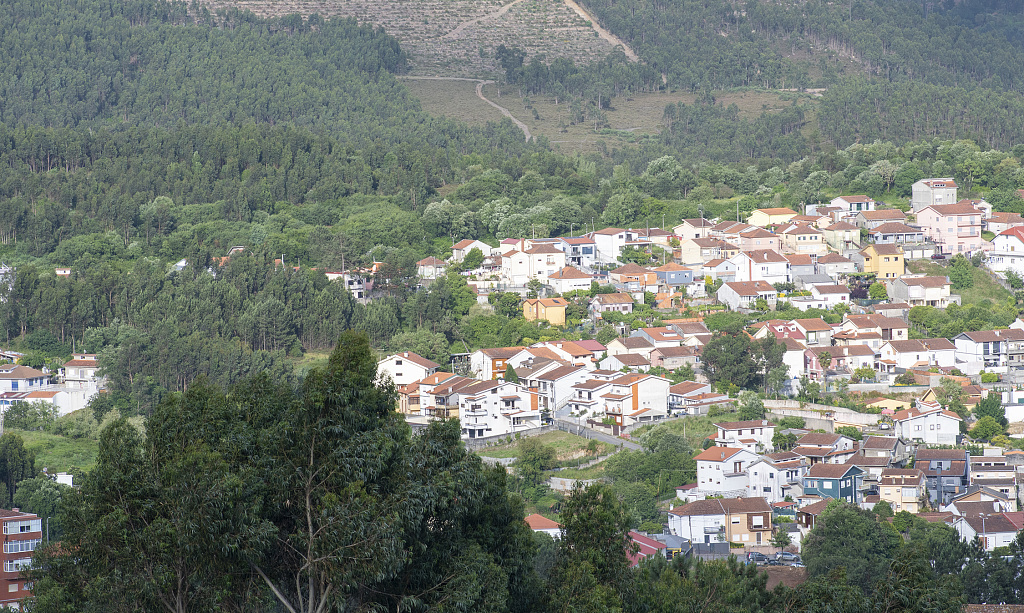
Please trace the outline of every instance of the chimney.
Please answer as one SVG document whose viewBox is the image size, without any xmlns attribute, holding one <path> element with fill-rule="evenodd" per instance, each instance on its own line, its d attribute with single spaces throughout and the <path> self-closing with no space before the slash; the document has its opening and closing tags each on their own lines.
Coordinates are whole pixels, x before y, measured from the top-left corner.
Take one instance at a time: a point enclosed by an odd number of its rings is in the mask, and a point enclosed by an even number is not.
<svg viewBox="0 0 1024 613">
<path fill-rule="evenodd" d="M 14 508 L 10 509 L 14 512 L 20 512 L 20 508 L 16 507 L 12 507 Z"/>
<path fill-rule="evenodd" d="M 721 459 L 723 460 L 725 459 L 725 455 L 723 450 L 720 455 L 721 455 Z"/>
<path fill-rule="evenodd" d="M 404 355 L 404 357 L 408 358 L 409 356 L 409 352 L 405 352 Z"/>
</svg>

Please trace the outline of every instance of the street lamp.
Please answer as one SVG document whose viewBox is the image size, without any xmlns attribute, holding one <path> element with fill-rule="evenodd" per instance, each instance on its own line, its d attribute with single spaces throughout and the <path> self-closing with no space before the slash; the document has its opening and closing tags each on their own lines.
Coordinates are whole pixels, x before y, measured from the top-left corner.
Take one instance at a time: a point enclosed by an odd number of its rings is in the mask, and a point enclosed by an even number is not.
<svg viewBox="0 0 1024 613">
<path fill-rule="evenodd" d="M 49 536 L 49 520 L 50 520 L 52 516 L 50 516 L 46 518 L 46 541 L 48 545 L 50 541 Z"/>
</svg>

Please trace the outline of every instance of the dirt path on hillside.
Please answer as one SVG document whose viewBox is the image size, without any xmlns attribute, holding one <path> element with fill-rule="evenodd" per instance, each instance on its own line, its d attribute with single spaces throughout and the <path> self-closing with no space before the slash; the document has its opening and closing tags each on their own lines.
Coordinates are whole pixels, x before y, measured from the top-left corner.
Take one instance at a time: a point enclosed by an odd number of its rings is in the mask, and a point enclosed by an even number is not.
<svg viewBox="0 0 1024 613">
<path fill-rule="evenodd" d="M 455 29 L 441 37 L 444 39 L 458 39 L 462 33 L 468 27 L 478 24 L 483 21 L 500 17 L 504 15 L 515 5 L 525 1 L 526 0 L 515 0 L 503 6 L 495 12 L 461 23 Z"/>
<path fill-rule="evenodd" d="M 614 46 L 621 46 L 627 58 L 634 62 L 640 62 L 639 58 L 635 52 L 622 40 L 599 25 L 596 19 L 577 3 L 573 0 L 564 0 L 564 3 L 581 17 L 589 21 L 595 31 L 602 38 Z"/>
<path fill-rule="evenodd" d="M 403 76 L 402 79 L 441 80 L 450 80 L 476 82 L 476 95 L 485 102 L 498 110 L 504 116 L 512 120 L 523 132 L 527 141 L 532 140 L 532 135 L 528 126 L 517 118 L 506 108 L 494 102 L 483 95 L 483 86 L 487 84 L 493 84 L 494 80 L 487 80 L 459 77 L 418 76 Z"/>
</svg>

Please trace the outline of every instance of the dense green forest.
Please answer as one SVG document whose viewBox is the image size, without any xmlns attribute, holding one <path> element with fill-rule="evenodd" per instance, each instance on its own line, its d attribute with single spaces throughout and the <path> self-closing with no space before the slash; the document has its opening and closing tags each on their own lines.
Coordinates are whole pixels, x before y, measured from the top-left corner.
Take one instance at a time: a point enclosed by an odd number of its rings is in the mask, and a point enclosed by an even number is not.
<svg viewBox="0 0 1024 613">
<path fill-rule="evenodd" d="M 965 88 L 961 101 L 978 111 L 933 110 L 953 90 L 943 85 L 849 81 L 832 88 L 815 112 L 822 131 L 808 134 L 806 97 L 793 96 L 794 106 L 747 120 L 705 91 L 695 103 L 666 107 L 663 133 L 627 147 L 571 157 L 553 153 L 544 142 L 526 143 L 511 121 L 478 128 L 424 114 L 393 74 L 403 72 L 406 58 L 391 36 L 349 21 L 293 16 L 268 21 L 237 10 L 212 14 L 199 8 L 150 0 L 28 3 L 4 0 L 0 42 L 0 259 L 18 268 L 11 285 L 0 283 L 0 333 L 39 365 L 78 350 L 98 352 L 112 387 L 96 418 L 111 407 L 148 414 L 168 392 L 183 390 L 200 374 L 224 386 L 266 369 L 282 380 L 300 380 L 306 368 L 300 356 L 329 349 L 343 329 L 362 329 L 380 350 L 413 348 L 443 363 L 451 353 L 582 333 L 528 325 L 512 307 L 489 313 L 473 307 L 476 298 L 456 271 L 424 291 L 416 287 L 415 262 L 426 256 L 446 257 L 453 240 L 560 235 L 588 224 L 592 227 L 653 225 L 699 214 L 729 217 L 763 206 L 797 206 L 840 193 L 865 193 L 900 205 L 915 180 L 927 176 L 955 176 L 967 192 L 985 196 L 1001 210 L 1024 212 L 1015 190 L 1024 186 L 1019 118 L 1009 91 L 975 103 Z M 655 62 L 631 66 L 616 55 L 588 69 L 556 61 L 549 65 L 505 51 L 511 77 L 591 97 L 590 87 L 613 83 L 602 104 L 631 89 L 613 84 L 637 77 L 640 89 L 663 87 Z M 322 272 L 382 262 L 375 279 L 377 300 L 362 306 Z M 911 108 L 902 107 L 890 88 L 937 88 Z M 829 135 L 869 142 L 834 148 Z M 954 8 L 938 7 L 929 19 L 953 19 Z M 220 261 L 236 244 L 247 251 Z M 55 267 L 72 268 L 68 277 L 52 274 Z"/>
</svg>

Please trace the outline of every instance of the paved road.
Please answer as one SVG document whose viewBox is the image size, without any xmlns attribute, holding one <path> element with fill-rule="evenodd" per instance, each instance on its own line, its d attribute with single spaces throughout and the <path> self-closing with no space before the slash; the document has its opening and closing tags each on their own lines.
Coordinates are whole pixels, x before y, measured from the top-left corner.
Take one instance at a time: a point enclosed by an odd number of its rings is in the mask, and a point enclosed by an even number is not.
<svg viewBox="0 0 1024 613">
<path fill-rule="evenodd" d="M 635 443 L 627 441 L 581 425 L 571 421 L 559 419 L 555 422 L 559 424 L 560 428 L 564 428 L 571 433 L 590 439 L 594 439 L 617 446 L 621 446 L 626 449 L 637 450 L 642 450 L 641 446 Z"/>
</svg>

